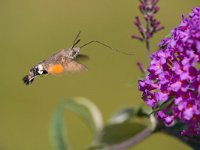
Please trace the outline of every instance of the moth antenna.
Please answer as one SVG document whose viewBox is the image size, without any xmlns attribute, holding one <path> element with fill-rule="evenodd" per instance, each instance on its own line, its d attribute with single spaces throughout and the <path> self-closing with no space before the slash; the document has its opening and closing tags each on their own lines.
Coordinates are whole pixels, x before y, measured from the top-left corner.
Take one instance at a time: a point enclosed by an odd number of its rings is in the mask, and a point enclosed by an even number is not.
<svg viewBox="0 0 200 150">
<path fill-rule="evenodd" d="M 73 44 L 71 48 L 74 48 L 80 41 L 79 37 L 81 32 L 82 31 L 79 31 L 75 38 L 73 42 Z"/>
<path fill-rule="evenodd" d="M 136 55 L 134 54 L 128 53 L 121 51 L 117 49 L 115 49 L 110 46 L 99 41 L 98 41 L 95 40 L 91 41 L 79 47 L 82 48 L 88 45 L 93 43 L 97 43 L 102 45 L 114 51 L 127 55 Z"/>
<path fill-rule="evenodd" d="M 78 39 L 72 46 L 71 48 L 73 49 L 80 41 L 80 39 Z"/>
</svg>

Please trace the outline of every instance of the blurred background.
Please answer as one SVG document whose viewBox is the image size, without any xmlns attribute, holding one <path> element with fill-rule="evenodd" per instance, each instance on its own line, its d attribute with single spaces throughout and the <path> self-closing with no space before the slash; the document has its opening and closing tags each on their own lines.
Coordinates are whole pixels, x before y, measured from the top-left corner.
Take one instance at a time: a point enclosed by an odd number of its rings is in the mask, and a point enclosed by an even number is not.
<svg viewBox="0 0 200 150">
<path fill-rule="evenodd" d="M 141 95 L 137 90 L 137 81 L 140 73 L 136 66 L 136 62 L 140 61 L 147 67 L 147 55 L 144 44 L 130 38 L 133 33 L 137 33 L 136 29 L 133 25 L 134 16 L 139 15 L 138 5 L 140 1 L 134 0 L 121 1 L 111 0 L 83 0 L 0 0 L 0 63 L 1 68 L 0 91 L 1 95 L 0 106 L 0 150 L 47 150 L 52 149 L 48 134 L 49 125 L 52 115 L 58 102 L 72 97 L 81 96 L 88 98 L 98 106 L 102 112 L 105 121 L 116 111 L 123 107 L 142 104 Z M 88 67 L 89 71 L 84 73 L 60 77 L 52 76 L 37 78 L 31 86 L 27 86 L 22 83 L 22 77 L 27 74 L 30 68 L 53 53 L 63 48 L 70 47 L 74 38 L 78 31 L 82 31 L 81 36 L 81 45 L 91 40 L 99 40 L 113 47 L 129 53 L 134 53 L 134 56 L 124 55 L 110 50 L 98 44 L 93 44 L 83 48 L 80 53 L 90 56 L 89 61 L 81 62 Z M 181 19 L 182 14 L 188 15 L 192 8 L 200 4 L 199 0 L 163 0 L 158 3 L 160 10 L 156 17 L 165 26 L 165 30 L 161 31 L 151 40 L 151 47 L 154 52 L 157 48 L 158 42 L 169 33 L 171 29 L 177 25 Z M 68 127 L 70 143 L 74 150 L 80 150 L 90 144 L 92 137 L 88 129 L 77 116 L 67 110 L 65 116 L 65 120 Z M 162 150 L 189 150 L 190 148 L 177 140 L 166 135 L 160 133 L 154 135 L 147 139 L 141 144 L 137 145 L 133 150 L 144 150 L 151 149 L 158 150 L 162 148 Z"/>
</svg>

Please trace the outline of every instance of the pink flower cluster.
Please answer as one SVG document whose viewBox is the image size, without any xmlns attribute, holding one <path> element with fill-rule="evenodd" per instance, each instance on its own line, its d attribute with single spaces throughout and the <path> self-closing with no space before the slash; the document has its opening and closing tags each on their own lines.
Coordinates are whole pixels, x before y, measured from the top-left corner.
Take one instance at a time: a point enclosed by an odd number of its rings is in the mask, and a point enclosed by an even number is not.
<svg viewBox="0 0 200 150">
<path fill-rule="evenodd" d="M 148 74 L 144 80 L 139 80 L 139 90 L 142 91 L 142 97 L 146 104 L 154 109 L 158 108 L 160 106 L 168 101 L 171 101 L 166 107 L 156 112 L 157 117 L 161 120 L 167 125 L 171 125 L 175 121 L 179 121 L 185 124 L 186 128 L 182 132 L 182 134 L 187 135 L 196 135 L 200 134 L 200 6 L 192 10 L 188 18 L 182 16 L 182 20 L 178 27 L 174 28 L 171 32 L 170 37 L 164 39 L 160 42 L 159 46 L 159 50 L 151 55 L 151 60 L 150 64 L 148 68 Z"/>
</svg>

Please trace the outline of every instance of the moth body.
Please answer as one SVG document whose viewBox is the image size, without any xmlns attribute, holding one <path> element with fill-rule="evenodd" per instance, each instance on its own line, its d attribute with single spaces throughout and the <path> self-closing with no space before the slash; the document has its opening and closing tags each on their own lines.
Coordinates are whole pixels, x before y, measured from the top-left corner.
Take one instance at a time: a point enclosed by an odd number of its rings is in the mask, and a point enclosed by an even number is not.
<svg viewBox="0 0 200 150">
<path fill-rule="evenodd" d="M 23 78 L 23 82 L 27 85 L 30 85 L 37 76 L 44 75 L 48 75 L 50 74 L 55 75 L 62 74 L 66 73 L 66 74 L 84 71 L 88 69 L 83 65 L 75 61 L 80 52 L 80 48 L 76 47 L 73 48 L 63 49 L 60 51 L 59 51 L 48 58 L 39 63 L 31 68 L 28 74 Z"/>
</svg>

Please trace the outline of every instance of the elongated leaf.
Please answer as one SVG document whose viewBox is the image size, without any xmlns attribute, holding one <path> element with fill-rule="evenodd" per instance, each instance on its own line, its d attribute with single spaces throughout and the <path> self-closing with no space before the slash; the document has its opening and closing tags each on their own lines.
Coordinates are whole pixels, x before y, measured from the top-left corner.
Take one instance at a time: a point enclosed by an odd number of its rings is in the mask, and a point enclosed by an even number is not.
<svg viewBox="0 0 200 150">
<path fill-rule="evenodd" d="M 75 97 L 77 98 L 70 99 L 64 102 L 64 106 L 69 110 L 77 114 L 86 124 L 91 130 L 95 133 L 102 129 L 103 125 L 103 121 L 102 116 L 99 110 L 92 102 L 85 98 L 81 97 Z"/>
<path fill-rule="evenodd" d="M 59 103 L 57 106 L 56 110 L 53 115 L 52 120 L 50 124 L 50 136 L 54 150 L 68 150 L 69 148 L 67 143 L 66 136 L 64 136 L 65 129 L 64 128 L 64 120 L 63 115 L 64 107 L 62 103 Z"/>
<path fill-rule="evenodd" d="M 112 123 L 121 123 L 129 120 L 134 118 L 135 117 L 139 117 L 141 118 L 146 117 L 146 118 L 150 116 L 146 115 L 149 113 L 145 112 L 147 111 L 141 107 L 128 107 L 124 108 L 115 113 L 111 118 L 109 122 Z"/>
<path fill-rule="evenodd" d="M 111 123 L 121 123 L 127 121 L 132 118 L 135 114 L 135 111 L 133 107 L 130 107 L 122 109 L 114 114 L 109 121 Z"/>
<path fill-rule="evenodd" d="M 156 120 L 155 122 L 154 116 L 148 116 L 148 111 L 142 106 L 138 107 L 130 107 L 124 108 L 119 111 L 113 115 L 109 121 L 109 122 L 97 136 L 96 140 L 94 143 L 88 150 L 116 150 L 127 149 L 137 144 L 144 139 L 150 136 L 154 131 L 157 125 Z"/>
<path fill-rule="evenodd" d="M 154 113 L 164 109 L 172 103 L 174 99 L 173 97 L 170 97 L 168 100 L 160 104 L 159 105 L 159 106 L 152 111 L 149 115 L 153 114 Z"/>
<path fill-rule="evenodd" d="M 122 123 L 110 124 L 104 127 L 103 129 L 98 136 L 96 144 L 97 142 L 98 144 L 96 145 L 111 145 L 119 143 L 124 141 L 137 134 L 143 130 L 146 126 L 143 125 L 139 123 L 133 122 L 124 122 Z"/>
<path fill-rule="evenodd" d="M 59 103 L 57 107 L 55 112 L 54 112 L 50 126 L 50 135 L 54 149 L 55 150 L 67 150 L 70 148 L 69 147 L 67 140 L 67 136 L 63 134 L 67 132 L 66 131 L 64 123 L 64 109 L 67 109 L 77 114 L 86 124 L 93 132 L 94 135 L 100 130 L 102 129 L 103 125 L 102 117 L 100 112 L 96 106 L 86 98 L 78 97 L 79 98 L 75 98 L 64 101 Z"/>
</svg>

